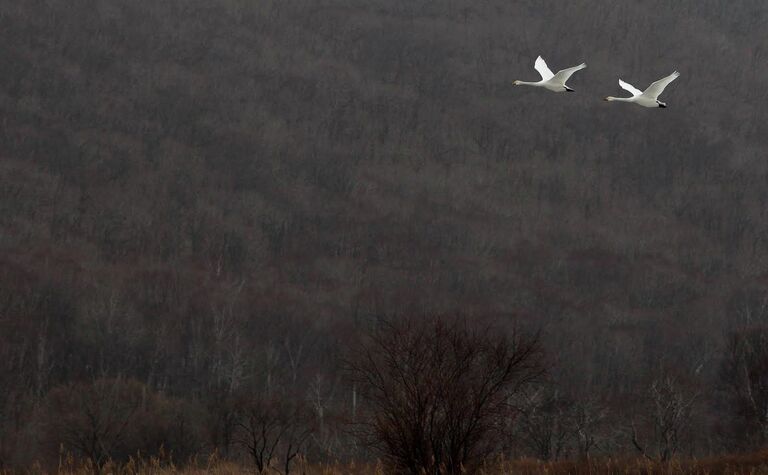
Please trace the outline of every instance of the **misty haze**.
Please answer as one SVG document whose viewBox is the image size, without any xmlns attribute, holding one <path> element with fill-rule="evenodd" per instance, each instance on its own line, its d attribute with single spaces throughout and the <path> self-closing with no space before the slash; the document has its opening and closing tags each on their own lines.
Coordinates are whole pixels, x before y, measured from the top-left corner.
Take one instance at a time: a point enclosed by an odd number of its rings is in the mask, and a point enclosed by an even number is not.
<svg viewBox="0 0 768 475">
<path fill-rule="evenodd" d="M 0 0 L 0 473 L 314 474 L 768 473 L 768 4 L 763 0 L 441 0 Z"/>
</svg>

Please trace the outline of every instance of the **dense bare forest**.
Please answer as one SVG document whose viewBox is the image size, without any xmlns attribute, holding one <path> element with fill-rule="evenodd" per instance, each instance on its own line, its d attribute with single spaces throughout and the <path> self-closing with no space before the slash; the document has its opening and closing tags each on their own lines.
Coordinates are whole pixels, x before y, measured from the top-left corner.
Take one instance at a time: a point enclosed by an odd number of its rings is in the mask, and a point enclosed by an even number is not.
<svg viewBox="0 0 768 475">
<path fill-rule="evenodd" d="M 356 432 L 389 393 L 374 391 L 360 371 L 365 353 L 387 328 L 397 328 L 404 341 L 422 341 L 390 321 L 449 318 L 456 332 L 443 347 L 453 356 L 478 343 L 463 369 L 500 367 L 522 347 L 537 348 L 525 371 L 499 381 L 509 398 L 494 393 L 484 423 L 493 418 L 494 447 L 467 431 L 482 453 L 550 460 L 628 453 L 656 460 L 754 450 L 768 440 L 768 7 L 762 0 L 601 1 L 347 0 L 0 0 L 0 468 L 55 464 L 63 451 L 99 463 L 167 451 L 177 460 L 213 454 L 257 468 L 290 471 L 292 461 L 392 460 L 393 449 Z M 648 110 L 599 100 L 618 91 L 618 77 L 642 86 L 677 69 L 683 74 L 664 92 L 669 108 Z M 534 79 L 533 60 L 541 53 L 554 69 L 586 61 L 588 68 L 570 79 L 573 95 L 511 87 L 514 79 Z M 498 374 L 489 371 L 448 381 L 458 401 Z M 465 326 L 510 335 L 499 342 Z M 439 375 L 448 360 L 425 368 Z"/>
</svg>

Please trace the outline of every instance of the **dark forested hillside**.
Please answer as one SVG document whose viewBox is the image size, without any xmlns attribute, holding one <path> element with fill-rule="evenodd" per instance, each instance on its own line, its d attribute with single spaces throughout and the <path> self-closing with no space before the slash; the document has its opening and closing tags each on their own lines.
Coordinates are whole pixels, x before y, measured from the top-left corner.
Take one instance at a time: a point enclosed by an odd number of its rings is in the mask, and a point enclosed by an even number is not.
<svg viewBox="0 0 768 475">
<path fill-rule="evenodd" d="M 551 365 L 550 378 L 525 401 L 536 407 L 512 443 L 514 453 L 554 459 L 585 451 L 647 451 L 670 443 L 658 437 L 660 398 L 688 401 L 675 451 L 710 453 L 758 446 L 768 439 L 768 287 L 768 8 L 763 1 L 683 0 L 677 1 L 333 0 L 0 1 L 0 468 L 56 458 L 60 441 L 80 451 L 57 424 L 91 403 L 107 414 L 123 414 L 98 398 L 113 381 L 126 402 L 149 390 L 155 399 L 141 410 L 166 414 L 140 434 L 118 437 L 148 451 L 156 439 L 182 453 L 230 451 L 226 399 L 244 392 L 306 402 L 319 422 L 306 450 L 310 457 L 334 459 L 360 455 L 338 424 L 357 404 L 338 371 L 337 354 L 378 317 L 439 314 L 539 329 Z M 600 101 L 605 95 L 619 95 L 618 77 L 641 87 L 676 70 L 682 74 L 662 96 L 670 107 L 656 110 Z M 511 86 L 513 81 L 538 79 L 533 63 L 540 53 L 555 70 L 584 61 L 589 65 L 568 82 L 577 92 L 565 95 Z M 563 423 L 542 437 L 536 430 L 553 425 L 543 414 Z M 82 453 L 93 458 L 125 456 L 116 449 L 107 454 Z"/>
</svg>

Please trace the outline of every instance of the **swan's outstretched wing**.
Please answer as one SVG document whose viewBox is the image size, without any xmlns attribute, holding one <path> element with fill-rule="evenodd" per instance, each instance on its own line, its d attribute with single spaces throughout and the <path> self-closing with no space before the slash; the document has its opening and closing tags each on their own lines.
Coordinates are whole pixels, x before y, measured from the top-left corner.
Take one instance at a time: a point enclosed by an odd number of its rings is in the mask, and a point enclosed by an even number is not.
<svg viewBox="0 0 768 475">
<path fill-rule="evenodd" d="M 657 100 L 659 96 L 669 84 L 677 78 L 681 74 L 676 71 L 670 75 L 654 82 L 643 92 L 644 95 L 649 97 L 653 99 L 653 100 Z"/>
<path fill-rule="evenodd" d="M 552 78 L 554 75 L 548 67 L 546 63 L 542 57 L 538 56 L 535 62 L 535 68 L 539 73 L 542 77 L 542 80 L 546 81 Z"/>
<path fill-rule="evenodd" d="M 619 86 L 625 90 L 629 92 L 634 96 L 637 96 L 643 93 L 641 91 L 635 87 L 628 83 L 620 79 L 619 80 Z"/>
<path fill-rule="evenodd" d="M 579 70 L 583 69 L 587 67 L 585 63 L 580 64 L 580 65 L 564 69 L 559 71 L 553 76 L 552 81 L 564 85 L 565 83 L 570 77 L 573 73 Z"/>
</svg>

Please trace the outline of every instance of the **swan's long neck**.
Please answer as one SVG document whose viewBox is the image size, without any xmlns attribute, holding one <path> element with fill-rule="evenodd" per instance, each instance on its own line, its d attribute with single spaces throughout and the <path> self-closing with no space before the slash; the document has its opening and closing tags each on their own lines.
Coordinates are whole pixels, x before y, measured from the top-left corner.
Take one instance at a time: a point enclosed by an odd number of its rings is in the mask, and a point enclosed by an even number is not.
<svg viewBox="0 0 768 475">
<path fill-rule="evenodd" d="M 607 101 L 611 101 L 630 102 L 634 102 L 634 97 L 630 98 L 623 98 L 617 97 L 609 96 L 604 99 Z"/>
<path fill-rule="evenodd" d="M 519 81 L 519 80 L 514 82 L 515 85 L 521 85 L 538 86 L 540 85 L 539 82 L 535 82 Z"/>
</svg>

